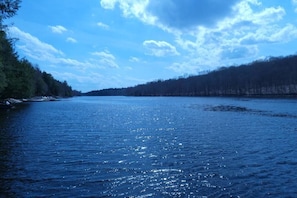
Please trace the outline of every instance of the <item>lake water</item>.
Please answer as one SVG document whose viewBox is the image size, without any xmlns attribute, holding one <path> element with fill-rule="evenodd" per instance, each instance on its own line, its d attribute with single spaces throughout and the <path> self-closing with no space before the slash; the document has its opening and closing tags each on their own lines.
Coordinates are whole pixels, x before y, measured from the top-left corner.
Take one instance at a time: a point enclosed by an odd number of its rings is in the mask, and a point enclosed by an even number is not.
<svg viewBox="0 0 297 198">
<path fill-rule="evenodd" d="M 11 111 L 0 111 L 0 197 L 201 197 L 297 197 L 297 99 L 262 99 L 175 97 L 79 97 L 60 101 L 24 104 Z"/>
</svg>

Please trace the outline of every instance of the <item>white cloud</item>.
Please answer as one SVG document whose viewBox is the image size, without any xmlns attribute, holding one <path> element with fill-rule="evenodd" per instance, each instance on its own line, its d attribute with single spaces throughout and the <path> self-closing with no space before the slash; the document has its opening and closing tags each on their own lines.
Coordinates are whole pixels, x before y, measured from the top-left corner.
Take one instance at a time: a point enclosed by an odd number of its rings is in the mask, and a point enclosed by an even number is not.
<svg viewBox="0 0 297 198">
<path fill-rule="evenodd" d="M 195 29 L 181 32 L 176 35 L 176 39 L 175 41 L 180 47 L 188 52 L 188 57 L 184 57 L 184 61 L 172 64 L 170 68 L 176 72 L 183 73 L 187 73 L 206 69 L 224 65 L 233 65 L 253 61 L 259 57 L 259 46 L 263 44 L 272 43 L 283 43 L 291 41 L 297 38 L 297 27 L 292 24 L 286 24 L 282 25 L 281 21 L 283 20 L 286 14 L 285 9 L 279 6 L 273 7 L 263 8 L 261 3 L 257 0 L 243 0 L 232 8 L 234 13 L 233 17 L 227 17 L 220 21 L 217 25 L 210 28 L 200 26 Z"/>
<path fill-rule="evenodd" d="M 113 56 L 109 51 L 106 50 L 106 51 L 97 52 L 93 52 L 92 55 L 99 56 L 100 58 L 111 59 L 111 60 L 115 60 L 114 54 Z"/>
<path fill-rule="evenodd" d="M 114 9 L 117 4 L 120 9 L 125 17 L 134 17 L 147 24 L 154 25 L 164 30 L 172 33 L 184 28 L 185 27 L 194 27 L 200 25 L 205 25 L 207 26 L 215 24 L 218 21 L 222 20 L 223 18 L 232 14 L 232 6 L 241 1 L 242 0 L 228 0 L 228 2 L 223 2 L 220 0 L 214 0 L 211 2 L 208 0 L 191 1 L 169 0 L 161 0 L 163 1 L 155 0 L 100 0 L 101 7 L 105 9 Z M 256 1 L 254 0 L 248 0 L 251 1 Z"/>
<path fill-rule="evenodd" d="M 101 64 L 103 66 L 107 66 L 113 68 L 119 68 L 118 63 L 117 65 L 115 56 L 108 51 L 107 50 L 105 51 L 98 52 L 94 52 L 91 54 L 97 57 L 99 57 L 99 64 Z"/>
<path fill-rule="evenodd" d="M 101 0 L 100 3 L 102 8 L 107 9 L 114 9 L 116 5 L 117 2 L 120 9 L 121 9 L 124 16 L 127 17 L 133 17 L 137 18 L 143 22 L 149 24 L 153 25 L 156 21 L 156 17 L 151 14 L 152 13 L 147 12 L 147 7 L 150 2 L 150 0 Z"/>
<path fill-rule="evenodd" d="M 105 29 L 109 29 L 109 25 L 106 24 L 101 22 L 98 22 L 97 24 L 100 28 Z"/>
<path fill-rule="evenodd" d="M 60 63 L 68 65 L 74 66 L 78 68 L 80 68 L 86 66 L 87 64 L 83 62 L 78 61 L 78 60 L 67 58 L 56 58 L 56 62 L 60 64 Z"/>
<path fill-rule="evenodd" d="M 132 62 L 140 62 L 140 59 L 136 57 L 130 57 L 129 61 Z"/>
<path fill-rule="evenodd" d="M 64 27 L 60 25 L 56 25 L 58 26 L 49 26 L 49 27 L 53 33 L 61 34 L 67 31 L 68 30 Z"/>
<path fill-rule="evenodd" d="M 237 12 L 237 16 L 231 20 L 230 19 L 227 20 L 233 24 L 243 21 L 248 21 L 252 23 L 252 24 L 263 25 L 267 25 L 267 24 L 276 22 L 282 20 L 286 13 L 285 9 L 279 6 L 277 7 L 269 7 L 264 9 L 259 12 L 255 12 L 252 8 L 251 5 L 258 6 L 260 7 L 261 3 L 260 5 L 257 1 L 252 1 L 246 0 L 237 4 L 233 9 L 236 14 Z"/>
<path fill-rule="evenodd" d="M 117 0 L 111 1 L 105 0 L 101 0 L 101 7 L 108 9 L 114 9 L 117 5 L 122 12 L 124 17 L 132 17 L 136 18 L 144 23 L 158 27 L 166 32 L 175 36 L 174 45 L 161 41 L 148 40 L 143 42 L 143 46 L 147 49 L 148 54 L 159 57 L 173 55 L 180 55 L 176 49 L 182 49 L 187 54 L 179 57 L 181 61 L 173 64 L 170 68 L 177 72 L 189 73 L 195 71 L 205 70 L 205 68 L 212 68 L 217 66 L 237 64 L 244 62 L 250 62 L 265 54 L 259 54 L 260 45 L 264 45 L 268 43 L 285 43 L 297 38 L 297 27 L 293 24 L 283 22 L 286 16 L 286 10 L 278 4 L 274 6 L 265 7 L 264 1 L 258 0 L 231 0 L 227 2 L 219 0 L 215 0 L 211 1 L 207 0 L 192 1 L 168 0 Z M 297 0 L 291 0 L 293 5 L 297 8 Z"/>
<path fill-rule="evenodd" d="M 251 44 L 270 43 L 284 43 L 297 38 L 297 28 L 291 24 L 287 24 L 286 26 L 282 27 L 274 26 L 268 27 L 264 29 L 264 28 L 254 31 L 256 32 L 251 32 L 242 38 L 241 41 L 242 44 Z"/>
<path fill-rule="evenodd" d="M 291 24 L 288 24 L 282 28 L 279 28 L 279 31 L 278 31 L 271 35 L 272 40 L 276 41 L 277 42 L 288 42 L 292 40 L 297 38 L 297 27 Z"/>
<path fill-rule="evenodd" d="M 46 61 L 50 63 L 55 64 L 73 67 L 77 69 L 82 70 L 86 68 L 99 68 L 99 67 L 96 63 L 91 61 L 92 60 L 86 61 L 80 61 L 73 59 L 69 58 L 65 58 L 65 54 L 51 45 L 41 41 L 37 38 L 33 36 L 28 33 L 21 31 L 19 28 L 15 27 L 10 27 L 9 30 L 10 35 L 13 37 L 19 38 L 19 42 L 20 44 L 16 46 L 27 56 L 33 59 L 40 61 Z"/>
<path fill-rule="evenodd" d="M 58 72 L 54 70 L 53 71 L 49 71 L 55 78 L 60 79 L 67 79 L 67 81 L 72 87 L 72 88 L 85 92 L 93 90 L 95 90 L 97 86 L 99 88 L 108 88 L 116 86 L 114 85 L 108 85 L 108 82 L 114 82 L 110 80 L 108 76 L 105 76 L 97 72 L 93 72 L 87 71 L 89 72 L 83 71 L 78 73 L 72 70 L 71 71 L 59 72 Z"/>
<path fill-rule="evenodd" d="M 94 72 L 86 74 L 84 72 L 82 76 L 81 72 L 80 74 L 78 74 L 67 72 L 63 72 L 51 71 L 50 73 L 59 78 L 60 79 L 65 79 L 74 80 L 78 82 L 79 83 L 91 83 L 95 84 L 96 83 L 100 83 L 100 82 L 103 77 L 103 75 Z"/>
<path fill-rule="evenodd" d="M 199 68 L 197 65 L 192 65 L 188 62 L 180 62 L 176 63 L 173 63 L 170 67 L 169 65 L 168 69 L 172 70 L 177 73 L 182 74 L 196 74 L 198 72 Z"/>
<path fill-rule="evenodd" d="M 157 17 L 157 21 L 165 26 L 176 29 L 186 29 L 198 26 L 213 26 L 219 21 L 232 14 L 232 7 L 235 3 L 241 0 L 230 0 L 226 1 L 218 0 L 191 0 L 187 0 L 183 1 L 179 0 L 150 0 L 147 9 L 152 14 Z"/>
<path fill-rule="evenodd" d="M 41 41 L 37 38 L 33 36 L 28 33 L 22 31 L 18 28 L 16 27 L 10 27 L 9 29 L 9 33 L 14 37 L 19 38 L 22 43 L 24 43 L 23 45 L 19 45 L 19 49 L 20 47 L 26 54 L 27 55 L 38 60 L 42 60 L 43 59 L 47 60 L 56 55 L 63 55 L 63 52 L 57 49 L 51 45 L 43 42 Z"/>
<path fill-rule="evenodd" d="M 246 0 L 241 2 L 234 7 L 234 11 L 237 13 L 236 17 L 232 19 L 230 18 L 223 21 L 220 25 L 220 32 L 230 32 L 229 35 L 236 39 L 236 43 L 251 45 L 256 45 L 264 43 L 268 43 L 277 42 L 284 43 L 288 41 L 296 38 L 296 27 L 291 24 L 286 24 L 282 25 L 278 22 L 282 21 L 286 13 L 285 9 L 279 6 L 275 7 L 271 7 L 265 8 L 259 11 L 254 11 L 250 5 L 259 6 L 260 9 L 261 4 L 256 0 Z"/>
<path fill-rule="evenodd" d="M 101 6 L 105 9 L 114 9 L 115 5 L 117 1 L 118 0 L 101 0 L 100 3 Z"/>
<path fill-rule="evenodd" d="M 164 41 L 147 40 L 143 42 L 143 46 L 147 49 L 149 55 L 158 56 L 156 57 L 170 56 L 174 56 L 179 55 L 179 54 L 174 46 Z"/>
<path fill-rule="evenodd" d="M 77 43 L 77 40 L 71 37 L 69 37 L 65 40 L 68 42 L 73 43 Z"/>
</svg>

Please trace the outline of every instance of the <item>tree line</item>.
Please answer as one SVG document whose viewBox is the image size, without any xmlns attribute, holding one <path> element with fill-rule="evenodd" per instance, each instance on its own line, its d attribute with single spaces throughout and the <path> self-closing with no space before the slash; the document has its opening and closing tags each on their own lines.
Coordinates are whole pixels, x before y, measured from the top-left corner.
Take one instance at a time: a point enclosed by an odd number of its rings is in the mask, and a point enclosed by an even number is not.
<svg viewBox="0 0 297 198">
<path fill-rule="evenodd" d="M 7 33 L 4 31 L 8 28 L 3 24 L 3 20 L 15 15 L 19 8 L 20 0 L 1 0 L 0 3 L 0 98 L 7 98 L 11 97 L 16 98 L 29 98 L 35 96 L 53 96 L 68 97 L 72 96 L 78 92 L 72 90 L 71 86 L 68 85 L 66 81 L 62 82 L 58 81 L 50 74 L 40 70 L 37 66 L 33 66 L 27 59 L 23 58 L 20 59 L 18 55 L 14 49 L 14 39 L 8 38 Z"/>
<path fill-rule="evenodd" d="M 273 57 L 263 60 L 255 61 L 251 63 L 238 66 L 223 67 L 205 74 L 166 80 L 159 80 L 142 84 L 132 87 L 117 89 L 107 89 L 89 92 L 85 94 L 93 96 L 112 95 L 135 96 L 297 96 L 297 54 L 285 57 Z"/>
</svg>

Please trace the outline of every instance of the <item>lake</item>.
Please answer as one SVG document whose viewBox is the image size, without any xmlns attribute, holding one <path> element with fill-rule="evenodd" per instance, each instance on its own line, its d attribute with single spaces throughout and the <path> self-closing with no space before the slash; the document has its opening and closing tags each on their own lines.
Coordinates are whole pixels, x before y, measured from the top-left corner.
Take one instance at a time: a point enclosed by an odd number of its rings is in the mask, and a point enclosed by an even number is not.
<svg viewBox="0 0 297 198">
<path fill-rule="evenodd" d="M 297 193 L 297 99 L 271 99 L 196 97 L 77 97 L 59 101 L 24 104 L 10 111 L 0 111 L 0 197 L 198 197 L 202 198 L 211 197 L 295 197 Z"/>
</svg>

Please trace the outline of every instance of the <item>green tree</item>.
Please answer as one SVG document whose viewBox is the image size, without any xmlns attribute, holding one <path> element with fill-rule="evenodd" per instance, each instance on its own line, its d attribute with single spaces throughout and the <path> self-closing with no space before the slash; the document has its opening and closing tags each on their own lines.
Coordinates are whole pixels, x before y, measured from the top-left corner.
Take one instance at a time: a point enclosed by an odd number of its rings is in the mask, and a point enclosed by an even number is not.
<svg viewBox="0 0 297 198">
<path fill-rule="evenodd" d="M 43 96 L 47 95 L 48 91 L 48 86 L 45 82 L 43 78 L 43 74 L 42 73 L 38 67 L 35 67 L 35 96 Z"/>
<path fill-rule="evenodd" d="M 2 60 L 0 58 L 0 96 L 1 98 L 1 94 L 3 90 L 4 90 L 7 85 L 6 81 L 6 77 L 4 73 L 3 68 Z"/>
<path fill-rule="evenodd" d="M 6 34 L 4 31 L 0 30 L 0 75 L 1 83 L 0 87 L 1 87 L 0 91 L 0 95 L 3 96 L 3 92 L 6 92 L 6 90 L 9 84 L 10 77 L 12 76 L 13 72 L 13 65 L 18 62 L 16 53 L 13 50 L 11 41 L 8 39 L 7 38 Z"/>
<path fill-rule="evenodd" d="M 28 98 L 33 96 L 35 92 L 35 86 L 34 88 L 35 83 L 34 74 L 34 69 L 29 61 L 25 59 L 23 59 L 19 61 L 13 61 L 11 65 L 12 66 L 9 71 L 6 72 L 7 80 L 7 86 L 4 91 L 4 95 L 5 97 L 24 98 Z"/>
<path fill-rule="evenodd" d="M 15 15 L 20 6 L 21 0 L 0 0 L 0 97 L 3 98 L 8 97 L 23 98 L 27 98 L 38 95 L 40 96 L 44 95 L 59 96 L 65 97 L 66 96 L 72 96 L 73 92 L 71 87 L 70 87 L 65 80 L 63 83 L 55 79 L 54 79 L 52 75 L 45 72 L 41 72 L 37 67 L 33 67 L 31 63 L 23 57 L 23 59 L 19 59 L 18 55 L 15 51 L 14 46 L 14 40 L 7 37 L 5 26 L 3 24 L 3 20 L 11 17 Z"/>
<path fill-rule="evenodd" d="M 21 0 L 0 0 L 0 30 L 4 30 L 7 26 L 3 24 L 3 20 L 14 16 L 17 12 L 20 7 Z"/>
<path fill-rule="evenodd" d="M 20 7 L 21 0 L 0 0 L 0 16 L 1 20 L 9 18 L 15 15 L 18 10 Z"/>
</svg>

